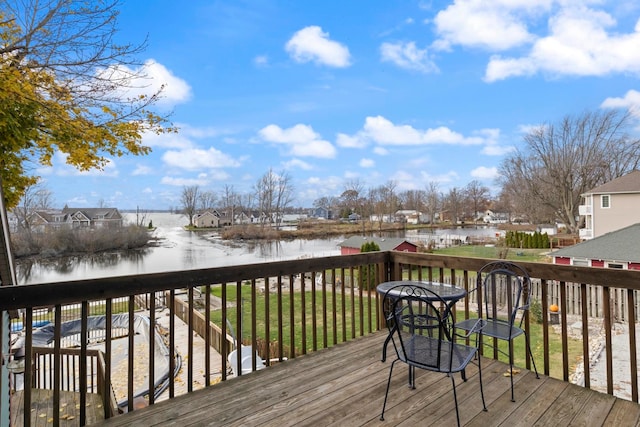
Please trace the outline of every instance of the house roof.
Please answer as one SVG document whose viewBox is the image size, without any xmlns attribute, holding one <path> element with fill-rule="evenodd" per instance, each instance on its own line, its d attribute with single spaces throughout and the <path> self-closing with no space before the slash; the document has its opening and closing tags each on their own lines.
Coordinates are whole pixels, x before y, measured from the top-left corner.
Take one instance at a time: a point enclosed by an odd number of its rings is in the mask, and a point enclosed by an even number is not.
<svg viewBox="0 0 640 427">
<path fill-rule="evenodd" d="M 360 249 L 364 243 L 371 242 L 375 242 L 379 246 L 381 251 L 386 251 L 393 250 L 405 242 L 417 247 L 418 246 L 402 238 L 383 238 L 364 236 L 352 236 L 347 239 L 337 246 L 344 247 L 356 248 Z"/>
<path fill-rule="evenodd" d="M 638 251 L 638 241 L 640 241 L 640 222 L 636 224 L 614 231 L 605 234 L 596 238 L 566 248 L 560 249 L 551 254 L 555 257 L 565 257 L 615 261 L 640 262 L 640 251 Z"/>
<path fill-rule="evenodd" d="M 89 219 L 93 219 L 101 216 L 107 219 L 121 219 L 121 216 L 117 208 L 73 208 L 65 207 L 62 209 L 62 213 L 70 215 L 74 215 L 78 213 L 81 213 Z"/>
<path fill-rule="evenodd" d="M 583 194 L 621 193 L 636 193 L 640 192 L 640 170 L 635 170 L 621 177 L 615 179 L 593 189 Z"/>
</svg>

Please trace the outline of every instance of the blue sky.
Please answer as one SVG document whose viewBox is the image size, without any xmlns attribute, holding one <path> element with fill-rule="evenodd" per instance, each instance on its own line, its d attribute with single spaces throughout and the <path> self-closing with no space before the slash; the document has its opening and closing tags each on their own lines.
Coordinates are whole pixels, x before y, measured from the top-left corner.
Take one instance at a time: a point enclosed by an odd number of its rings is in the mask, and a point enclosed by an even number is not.
<svg viewBox="0 0 640 427">
<path fill-rule="evenodd" d="M 295 186 L 294 206 L 310 207 L 319 196 L 340 196 L 347 181 L 358 179 L 367 189 L 395 181 L 397 191 L 425 188 L 430 182 L 437 182 L 442 193 L 476 179 L 496 192 L 497 168 L 505 155 L 522 144 L 522 135 L 532 126 L 559 120 L 565 115 L 603 108 L 629 108 L 636 112 L 640 104 L 640 2 L 623 0 L 467 0 L 463 1 L 361 0 L 336 1 L 268 0 L 158 0 L 151 2 L 122 0 L 118 38 L 121 43 L 138 43 L 148 37 L 148 46 L 143 55 L 148 90 L 167 85 L 159 112 L 172 112 L 171 121 L 181 129 L 177 135 L 145 135 L 143 143 L 152 147 L 151 155 L 113 158 L 104 170 L 81 173 L 64 164 L 63 156 L 55 157 L 53 167 L 39 170 L 57 206 L 90 207 L 101 203 L 123 209 L 166 209 L 179 206 L 182 187 L 196 185 L 219 193 L 228 184 L 240 193 L 250 192 L 258 179 L 269 169 L 288 172 Z"/>
</svg>

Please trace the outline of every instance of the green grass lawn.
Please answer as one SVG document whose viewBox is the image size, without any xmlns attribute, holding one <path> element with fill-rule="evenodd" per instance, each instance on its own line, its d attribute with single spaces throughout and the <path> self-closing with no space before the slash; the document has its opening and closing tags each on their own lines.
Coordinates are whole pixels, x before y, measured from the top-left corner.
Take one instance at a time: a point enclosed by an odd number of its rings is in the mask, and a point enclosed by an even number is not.
<svg viewBox="0 0 640 427">
<path fill-rule="evenodd" d="M 438 249 L 435 249 L 433 253 L 445 255 L 484 258 L 499 258 L 499 252 L 505 250 L 505 248 L 497 247 L 488 247 L 480 245 L 464 245 Z M 524 249 L 508 248 L 506 259 L 514 261 L 537 262 L 549 262 L 548 253 L 550 249 Z"/>
<path fill-rule="evenodd" d="M 324 338 L 326 329 L 326 347 L 331 346 L 355 336 L 365 335 L 376 330 L 377 318 L 375 297 L 367 297 L 351 296 L 351 290 L 347 289 L 343 298 L 342 293 L 336 293 L 334 302 L 331 292 L 326 294 L 326 301 L 323 301 L 323 295 L 321 291 L 294 292 L 292 305 L 289 292 L 283 294 L 281 308 L 282 315 L 283 345 L 286 349 L 294 342 L 296 354 L 310 351 L 314 348 L 321 348 L 325 346 Z M 241 335 L 244 342 L 251 339 L 252 319 L 255 315 L 256 335 L 264 340 L 266 336 L 267 310 L 265 294 L 256 293 L 256 313 L 251 313 L 251 286 L 246 284 L 241 286 L 242 310 L 242 331 L 239 333 L 235 315 L 237 296 L 237 285 L 227 285 L 227 302 L 235 306 L 228 308 L 228 316 L 237 337 Z M 269 294 L 269 342 L 278 340 L 278 300 L 276 294 Z M 211 314 L 212 322 L 221 325 L 222 314 L 221 310 L 213 310 Z M 212 294 L 221 297 L 222 290 L 220 286 L 212 287 Z M 315 343 L 314 340 L 314 316 L 315 318 Z M 293 326 L 290 324 L 293 315 Z M 315 296 L 315 312 L 313 301 Z M 302 308 L 304 299 L 304 311 Z M 343 309 L 345 314 L 343 319 Z M 334 320 L 334 310 L 336 315 Z"/>
</svg>

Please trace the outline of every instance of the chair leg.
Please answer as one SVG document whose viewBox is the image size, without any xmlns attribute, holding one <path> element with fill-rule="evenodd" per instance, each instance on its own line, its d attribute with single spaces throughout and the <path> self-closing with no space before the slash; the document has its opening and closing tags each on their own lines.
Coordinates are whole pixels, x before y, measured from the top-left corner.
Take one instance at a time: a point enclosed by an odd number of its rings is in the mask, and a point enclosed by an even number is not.
<svg viewBox="0 0 640 427">
<path fill-rule="evenodd" d="M 511 338 L 509 341 L 509 358 L 510 368 L 509 373 L 511 385 L 511 402 L 515 402 L 514 394 L 513 373 L 513 341 Z"/>
<path fill-rule="evenodd" d="M 453 392 L 454 396 L 454 400 L 456 413 L 457 423 L 458 427 L 460 427 L 460 423 L 458 407 L 457 396 L 456 390 L 455 381 L 454 375 L 450 375 L 452 382 Z"/>
<path fill-rule="evenodd" d="M 483 389 L 482 374 L 481 361 L 481 357 L 477 357 L 478 363 L 478 374 L 479 378 L 481 395 L 483 407 L 483 411 L 487 412 L 487 409 L 485 401 Z"/>
<path fill-rule="evenodd" d="M 392 363 L 390 367 L 390 370 L 384 399 L 383 406 L 380 418 L 381 421 L 384 421 L 384 412 L 386 407 L 387 399 L 391 381 L 393 368 L 395 364 L 397 361 L 397 359 L 392 362 Z"/>
<path fill-rule="evenodd" d="M 529 350 L 529 355 L 531 358 L 531 359 L 537 379 L 541 378 L 539 376 L 535 362 L 535 360 L 531 349 L 529 336 L 528 336 L 525 331 L 525 336 L 528 352 Z"/>
</svg>

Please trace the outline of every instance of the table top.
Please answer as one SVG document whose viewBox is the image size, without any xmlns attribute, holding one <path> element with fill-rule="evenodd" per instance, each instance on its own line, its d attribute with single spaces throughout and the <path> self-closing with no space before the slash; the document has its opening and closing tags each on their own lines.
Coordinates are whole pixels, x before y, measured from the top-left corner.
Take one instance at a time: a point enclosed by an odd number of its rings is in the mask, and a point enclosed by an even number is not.
<svg viewBox="0 0 640 427">
<path fill-rule="evenodd" d="M 392 281 L 380 283 L 376 289 L 379 294 L 384 295 L 392 288 L 396 286 L 415 286 L 423 288 L 432 292 L 440 296 L 444 301 L 456 301 L 466 296 L 467 292 L 464 288 L 438 282 L 404 280 L 400 281 Z"/>
</svg>

